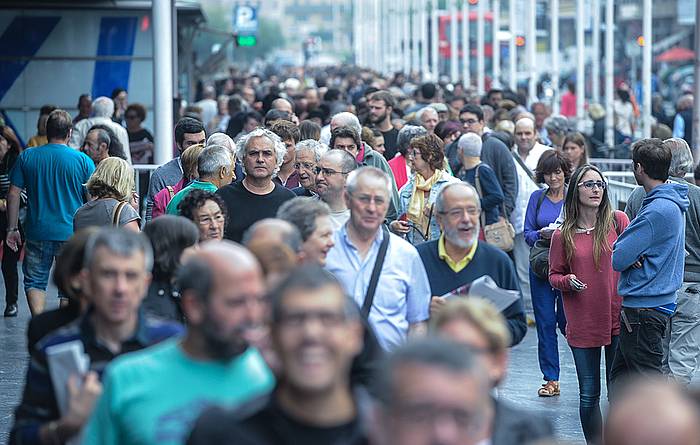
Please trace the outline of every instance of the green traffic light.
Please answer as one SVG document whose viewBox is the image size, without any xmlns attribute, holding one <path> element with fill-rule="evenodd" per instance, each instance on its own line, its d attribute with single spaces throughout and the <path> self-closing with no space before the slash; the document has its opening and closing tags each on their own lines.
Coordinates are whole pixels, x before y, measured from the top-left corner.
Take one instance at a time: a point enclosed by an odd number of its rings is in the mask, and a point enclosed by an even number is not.
<svg viewBox="0 0 700 445">
<path fill-rule="evenodd" d="M 256 36 L 238 36 L 237 39 L 238 46 L 243 47 L 249 47 L 254 46 L 257 44 L 257 40 Z"/>
</svg>

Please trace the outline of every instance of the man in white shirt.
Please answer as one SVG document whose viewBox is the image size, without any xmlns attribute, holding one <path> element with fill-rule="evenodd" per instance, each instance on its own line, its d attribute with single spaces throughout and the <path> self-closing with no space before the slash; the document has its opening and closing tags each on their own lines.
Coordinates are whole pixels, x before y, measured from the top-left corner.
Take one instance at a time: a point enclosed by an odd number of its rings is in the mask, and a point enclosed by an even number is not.
<svg viewBox="0 0 700 445">
<path fill-rule="evenodd" d="M 535 121 L 527 116 L 518 120 L 515 124 L 515 130 L 514 134 L 515 144 L 515 152 L 530 170 L 531 172 L 535 171 L 540 157 L 545 151 L 551 148 L 537 142 L 537 133 L 535 129 Z"/>
</svg>

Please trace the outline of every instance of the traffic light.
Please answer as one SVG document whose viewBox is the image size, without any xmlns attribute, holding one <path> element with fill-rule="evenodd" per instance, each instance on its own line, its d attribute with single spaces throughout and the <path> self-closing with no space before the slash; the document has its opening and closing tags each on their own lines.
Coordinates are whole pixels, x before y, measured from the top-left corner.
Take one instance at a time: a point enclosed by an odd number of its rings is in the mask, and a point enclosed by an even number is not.
<svg viewBox="0 0 700 445">
<path fill-rule="evenodd" d="M 645 43 L 645 41 L 644 36 L 641 35 L 637 37 L 636 42 L 640 47 L 643 47 Z"/>
<path fill-rule="evenodd" d="M 468 2 L 470 5 L 474 5 L 478 4 L 478 0 L 468 0 Z"/>
<path fill-rule="evenodd" d="M 519 47 L 521 47 L 525 46 L 525 43 L 526 41 L 524 36 L 516 36 L 515 41 L 515 45 Z"/>
<path fill-rule="evenodd" d="M 257 37 L 254 35 L 236 35 L 235 40 L 237 48 L 238 47 L 252 47 L 256 45 L 257 43 Z"/>
</svg>

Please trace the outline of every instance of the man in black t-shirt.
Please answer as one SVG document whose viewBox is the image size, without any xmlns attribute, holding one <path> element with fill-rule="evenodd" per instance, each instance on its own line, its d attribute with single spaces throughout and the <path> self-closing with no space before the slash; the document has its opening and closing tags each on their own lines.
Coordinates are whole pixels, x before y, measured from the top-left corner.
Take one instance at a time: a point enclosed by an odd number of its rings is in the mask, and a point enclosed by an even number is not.
<svg viewBox="0 0 700 445">
<path fill-rule="evenodd" d="M 384 157 L 388 160 L 393 159 L 397 152 L 397 141 L 398 131 L 393 126 L 391 122 L 392 113 L 396 104 L 394 97 L 387 91 L 382 90 L 372 94 L 369 99 L 369 119 L 372 124 L 377 127 L 384 137 L 385 147 Z"/>
<path fill-rule="evenodd" d="M 245 171 L 245 177 L 242 181 L 227 185 L 217 190 L 217 194 L 223 199 L 226 206 L 227 219 L 224 232 L 224 238 L 240 243 L 244 232 L 253 224 L 261 219 L 274 217 L 281 204 L 290 199 L 295 198 L 295 194 L 281 185 L 275 183 L 271 180 L 278 172 L 284 158 L 286 151 L 285 145 L 277 135 L 266 129 L 259 128 L 252 131 L 237 143 L 237 158 L 241 160 Z"/>
<path fill-rule="evenodd" d="M 333 275 L 316 265 L 308 265 L 300 268 L 289 275 L 271 296 L 272 314 L 271 338 L 274 349 L 280 363 L 278 384 L 272 394 L 232 411 L 216 408 L 208 410 L 197 420 L 187 445 L 211 444 L 264 445 L 308 444 L 321 445 L 363 445 L 368 443 L 365 426 L 362 422 L 368 404 L 359 393 L 353 394 L 350 388 L 350 369 L 353 358 L 362 348 L 363 329 L 358 308 L 344 293 L 340 283 Z"/>
</svg>

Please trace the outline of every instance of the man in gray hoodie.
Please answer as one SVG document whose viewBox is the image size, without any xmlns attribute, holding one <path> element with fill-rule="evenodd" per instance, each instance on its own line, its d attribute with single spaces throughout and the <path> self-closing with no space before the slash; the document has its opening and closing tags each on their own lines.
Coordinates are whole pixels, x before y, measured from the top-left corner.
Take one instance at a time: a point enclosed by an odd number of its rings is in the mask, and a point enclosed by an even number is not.
<svg viewBox="0 0 700 445">
<path fill-rule="evenodd" d="M 680 138 L 672 138 L 664 141 L 664 145 L 670 148 L 672 157 L 669 173 L 669 181 L 688 185 L 688 197 L 690 204 L 685 214 L 685 254 L 683 284 L 677 295 L 677 307 L 663 342 L 664 350 L 663 372 L 673 377 L 681 384 L 688 385 L 692 380 L 700 359 L 700 187 L 688 182 L 684 179 L 687 174 L 693 172 L 693 160 L 692 153 L 686 141 Z M 641 208 L 645 196 L 644 187 L 639 187 L 629 196 L 625 210 L 630 220 L 634 219 Z"/>
</svg>

